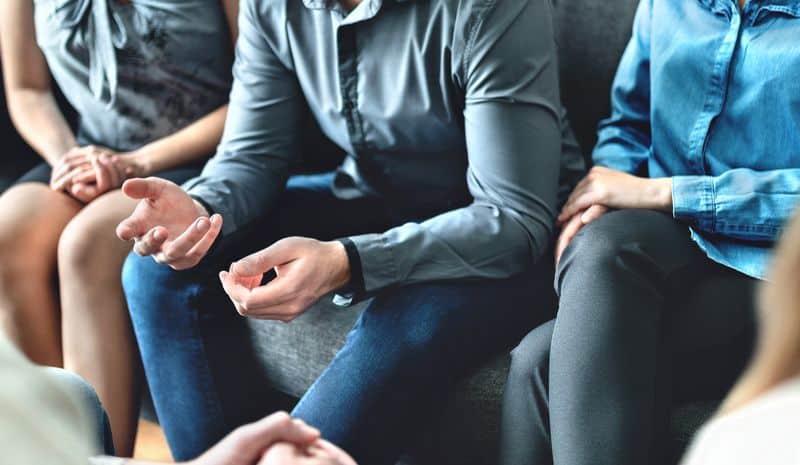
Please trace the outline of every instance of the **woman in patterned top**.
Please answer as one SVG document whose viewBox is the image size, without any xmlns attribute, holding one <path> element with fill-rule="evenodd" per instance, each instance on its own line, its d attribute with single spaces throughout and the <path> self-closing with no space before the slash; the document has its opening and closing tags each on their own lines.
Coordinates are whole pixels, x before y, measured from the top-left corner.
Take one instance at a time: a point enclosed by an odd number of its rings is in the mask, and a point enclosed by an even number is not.
<svg viewBox="0 0 800 465">
<path fill-rule="evenodd" d="M 3 329 L 34 362 L 74 370 L 95 386 L 110 415 L 117 454 L 131 455 L 138 414 L 138 353 L 130 325 L 118 272 L 132 245 L 117 240 L 113 227 L 131 213 L 136 203 L 124 197 L 118 188 L 130 177 L 156 176 L 180 183 L 196 175 L 221 138 L 226 113 L 238 8 L 237 0 L 4 0 L 0 5 L 0 39 L 9 111 L 17 129 L 45 161 L 0 197 L 0 321 Z M 53 99 L 51 76 L 79 115 L 79 126 L 74 133 Z"/>
</svg>

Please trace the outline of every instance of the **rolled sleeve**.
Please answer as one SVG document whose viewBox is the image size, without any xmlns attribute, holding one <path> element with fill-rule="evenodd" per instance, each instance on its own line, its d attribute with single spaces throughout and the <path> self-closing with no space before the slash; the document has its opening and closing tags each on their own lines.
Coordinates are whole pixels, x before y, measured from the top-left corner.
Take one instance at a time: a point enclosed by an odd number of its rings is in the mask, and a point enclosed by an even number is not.
<svg viewBox="0 0 800 465">
<path fill-rule="evenodd" d="M 715 208 L 714 201 L 714 185 L 711 177 L 705 176 L 677 176 L 672 178 L 672 188 L 673 216 L 677 219 L 694 223 L 700 230 L 712 231 L 714 227 Z"/>
</svg>

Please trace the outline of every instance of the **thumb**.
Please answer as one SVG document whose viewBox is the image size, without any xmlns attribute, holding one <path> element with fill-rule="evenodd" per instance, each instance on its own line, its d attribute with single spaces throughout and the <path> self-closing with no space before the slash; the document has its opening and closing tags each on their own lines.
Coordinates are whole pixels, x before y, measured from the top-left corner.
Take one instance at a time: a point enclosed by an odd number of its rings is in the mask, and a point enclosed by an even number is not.
<svg viewBox="0 0 800 465">
<path fill-rule="evenodd" d="M 137 237 L 141 236 L 144 232 L 140 222 L 133 219 L 129 217 L 121 222 L 117 227 L 115 232 L 118 238 L 124 241 L 129 241 Z"/>
<path fill-rule="evenodd" d="M 168 181 L 158 178 L 151 177 L 143 179 L 141 178 L 127 180 L 122 186 L 122 190 L 125 195 L 133 199 L 143 199 L 156 200 L 163 194 L 164 190 L 174 184 Z"/>
<path fill-rule="evenodd" d="M 293 238 L 287 238 L 279 241 L 267 248 L 252 254 L 232 264 L 230 270 L 232 274 L 240 276 L 251 276 L 260 275 L 273 268 L 293 260 L 298 256 L 299 250 L 299 242 Z"/>
</svg>

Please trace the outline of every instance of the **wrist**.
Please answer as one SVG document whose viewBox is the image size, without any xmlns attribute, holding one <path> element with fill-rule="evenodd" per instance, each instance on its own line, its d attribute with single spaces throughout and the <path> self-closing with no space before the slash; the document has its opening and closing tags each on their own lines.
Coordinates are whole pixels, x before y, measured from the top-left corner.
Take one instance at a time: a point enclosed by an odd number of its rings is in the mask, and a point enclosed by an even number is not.
<svg viewBox="0 0 800 465">
<path fill-rule="evenodd" d="M 196 199 L 197 198 L 192 198 L 192 200 L 196 208 L 198 215 L 198 217 L 210 217 L 211 213 L 207 207 L 201 202 Z"/>
<path fill-rule="evenodd" d="M 343 243 L 339 241 L 331 241 L 325 243 L 329 249 L 332 257 L 335 264 L 334 269 L 335 270 L 332 277 L 331 290 L 341 289 L 349 284 L 351 280 L 351 268 L 348 254 Z"/>
<path fill-rule="evenodd" d="M 152 157 L 146 150 L 142 149 L 120 155 L 127 159 L 129 166 L 133 167 L 133 174 L 129 177 L 146 177 L 150 176 L 154 173 Z"/>
<path fill-rule="evenodd" d="M 51 150 L 46 153 L 42 154 L 42 156 L 45 160 L 49 162 L 51 166 L 55 166 L 58 163 L 71 152 L 75 149 L 79 148 L 79 146 L 76 142 L 72 144 L 66 144 L 62 146 L 55 150 Z"/>
<path fill-rule="evenodd" d="M 672 198 L 672 177 L 665 177 L 663 178 L 654 178 L 649 180 L 650 187 L 648 195 L 652 200 L 653 204 L 653 208 L 657 210 L 671 213 L 673 205 Z"/>
</svg>

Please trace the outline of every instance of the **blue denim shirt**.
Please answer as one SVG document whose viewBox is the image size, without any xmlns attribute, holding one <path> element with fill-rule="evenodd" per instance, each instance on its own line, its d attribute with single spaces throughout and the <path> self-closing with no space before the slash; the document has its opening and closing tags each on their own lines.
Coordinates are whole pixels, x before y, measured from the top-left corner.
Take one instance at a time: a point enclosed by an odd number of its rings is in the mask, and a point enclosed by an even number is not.
<svg viewBox="0 0 800 465">
<path fill-rule="evenodd" d="M 773 244 L 797 204 L 800 185 L 800 0 L 749 0 L 741 12 L 736 0 L 641 0 L 636 16 L 633 36 L 623 56 L 612 91 L 612 116 L 601 124 L 593 157 L 596 164 L 638 175 L 673 178 L 673 216 L 690 224 L 692 237 L 711 259 L 750 276 L 763 279 Z"/>
</svg>

